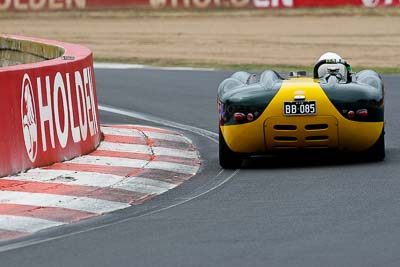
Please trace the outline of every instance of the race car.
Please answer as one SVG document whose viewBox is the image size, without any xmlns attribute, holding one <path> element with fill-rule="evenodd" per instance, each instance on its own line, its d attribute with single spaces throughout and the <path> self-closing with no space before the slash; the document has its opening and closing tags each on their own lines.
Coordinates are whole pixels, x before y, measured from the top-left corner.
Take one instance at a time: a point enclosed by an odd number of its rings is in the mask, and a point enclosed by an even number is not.
<svg viewBox="0 0 400 267">
<path fill-rule="evenodd" d="M 266 70 L 259 76 L 242 71 L 234 73 L 231 77 L 224 80 L 218 88 L 217 101 L 219 116 L 219 163 L 224 168 L 237 168 L 241 166 L 243 159 L 253 155 L 276 155 L 296 152 L 295 154 L 307 152 L 314 154 L 321 152 L 329 154 L 335 153 L 340 155 L 352 153 L 373 160 L 383 160 L 385 156 L 384 127 L 384 87 L 383 82 L 379 74 L 372 70 L 364 70 L 353 74 L 350 66 L 344 59 L 335 59 L 321 59 L 315 65 L 312 77 L 307 77 L 304 71 L 290 73 L 288 77 L 284 78 L 276 72 L 271 70 Z"/>
</svg>

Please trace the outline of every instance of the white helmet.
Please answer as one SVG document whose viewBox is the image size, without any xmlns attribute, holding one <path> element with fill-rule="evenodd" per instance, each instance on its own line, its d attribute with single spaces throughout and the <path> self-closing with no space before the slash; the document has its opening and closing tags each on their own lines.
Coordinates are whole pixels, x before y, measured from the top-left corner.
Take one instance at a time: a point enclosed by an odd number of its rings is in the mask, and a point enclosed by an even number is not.
<svg viewBox="0 0 400 267">
<path fill-rule="evenodd" d="M 334 68 L 338 69 L 338 71 L 342 76 L 344 80 L 348 80 L 346 79 L 347 75 L 347 71 L 346 67 L 342 64 L 330 64 L 328 65 L 324 64 L 320 66 L 318 70 L 318 77 L 320 78 L 325 76 L 329 72 L 328 69 L 329 67 L 330 69 Z M 326 52 L 319 58 L 317 62 L 319 62 L 322 60 L 342 60 L 342 57 L 335 53 L 331 52 Z"/>
<path fill-rule="evenodd" d="M 327 52 L 325 53 L 319 58 L 317 62 L 321 61 L 322 60 L 330 59 L 341 60 L 342 58 L 342 57 L 335 53 L 331 52 Z"/>
</svg>

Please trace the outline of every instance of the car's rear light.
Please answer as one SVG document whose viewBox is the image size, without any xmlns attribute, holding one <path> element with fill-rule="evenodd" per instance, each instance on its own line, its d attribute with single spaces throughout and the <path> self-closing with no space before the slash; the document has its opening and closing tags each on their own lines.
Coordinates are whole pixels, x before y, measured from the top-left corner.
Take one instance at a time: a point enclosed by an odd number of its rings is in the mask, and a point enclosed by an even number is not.
<svg viewBox="0 0 400 267">
<path fill-rule="evenodd" d="M 254 115 L 252 113 L 248 113 L 247 116 L 247 120 L 250 122 L 254 120 Z"/>
<path fill-rule="evenodd" d="M 355 116 L 355 112 L 352 110 L 351 110 L 347 112 L 347 115 L 349 119 L 353 119 Z"/>
<path fill-rule="evenodd" d="M 367 118 L 368 116 L 368 110 L 366 109 L 359 109 L 361 110 L 357 110 L 356 114 L 358 114 L 356 115 L 362 118 Z"/>
<path fill-rule="evenodd" d="M 235 120 L 238 122 L 242 122 L 246 117 L 244 113 L 236 112 L 233 117 L 234 117 L 234 121 Z"/>
<path fill-rule="evenodd" d="M 217 102 L 219 113 L 220 126 L 224 126 L 247 123 L 256 121 L 261 115 L 265 108 L 263 107 L 256 107 L 238 106 L 230 104 L 222 103 L 219 99 Z"/>
<path fill-rule="evenodd" d="M 355 111 L 350 109 L 350 110 L 345 109 L 344 108 L 343 113 L 348 119 L 359 121 L 364 121 L 368 118 L 369 118 L 370 113 L 369 115 L 368 109 L 359 109 Z"/>
</svg>

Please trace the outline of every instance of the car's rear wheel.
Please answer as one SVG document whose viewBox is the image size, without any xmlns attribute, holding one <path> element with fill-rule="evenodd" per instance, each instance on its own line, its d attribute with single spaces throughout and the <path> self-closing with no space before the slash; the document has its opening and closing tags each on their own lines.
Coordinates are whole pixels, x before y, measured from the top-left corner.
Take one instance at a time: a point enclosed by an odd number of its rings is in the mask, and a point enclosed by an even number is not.
<svg viewBox="0 0 400 267">
<path fill-rule="evenodd" d="M 221 130 L 219 130 L 219 162 L 222 168 L 227 169 L 231 169 L 240 168 L 242 163 L 242 159 L 240 155 L 239 154 L 232 151 L 227 145 L 223 136 L 221 132 Z"/>
<path fill-rule="evenodd" d="M 368 150 L 368 154 L 367 155 L 370 160 L 379 161 L 380 161 L 384 160 L 385 156 L 385 140 L 384 135 L 385 137 L 385 133 L 384 128 L 379 138 L 375 144 Z"/>
</svg>

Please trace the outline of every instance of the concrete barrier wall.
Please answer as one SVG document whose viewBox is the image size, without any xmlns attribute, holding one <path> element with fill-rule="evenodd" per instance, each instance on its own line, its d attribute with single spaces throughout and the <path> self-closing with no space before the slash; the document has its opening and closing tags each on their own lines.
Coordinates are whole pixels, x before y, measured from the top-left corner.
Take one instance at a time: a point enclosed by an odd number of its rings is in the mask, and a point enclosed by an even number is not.
<svg viewBox="0 0 400 267">
<path fill-rule="evenodd" d="M 0 143 L 0 176 L 8 175 L 34 167 L 44 166 L 88 153 L 98 146 L 101 136 L 98 115 L 96 90 L 93 67 L 92 51 L 82 46 L 46 40 L 16 36 L 0 35 L 0 49 L 3 55 L 9 55 L 8 65 L 18 64 L 27 59 L 28 64 L 0 67 L 0 129 L 1 134 Z"/>
<path fill-rule="evenodd" d="M 31 63 L 39 62 L 59 57 L 63 55 L 64 49 L 60 47 L 55 46 L 42 43 L 34 42 L 27 40 L 22 40 L 4 37 L 0 36 L 0 67 L 10 66 Z"/>
<path fill-rule="evenodd" d="M 10 10 L 27 11 L 50 10 L 92 9 L 113 8 L 138 7 L 138 6 L 157 9 L 162 8 L 197 8 L 201 9 L 208 8 L 254 8 L 258 9 L 271 8 L 290 8 L 313 7 L 356 6 L 366 6 L 370 7 L 385 6 L 396 6 L 400 5 L 400 0 L 312 0 L 0 0 L 0 11 Z"/>
</svg>

